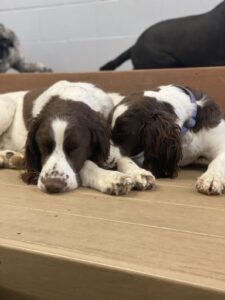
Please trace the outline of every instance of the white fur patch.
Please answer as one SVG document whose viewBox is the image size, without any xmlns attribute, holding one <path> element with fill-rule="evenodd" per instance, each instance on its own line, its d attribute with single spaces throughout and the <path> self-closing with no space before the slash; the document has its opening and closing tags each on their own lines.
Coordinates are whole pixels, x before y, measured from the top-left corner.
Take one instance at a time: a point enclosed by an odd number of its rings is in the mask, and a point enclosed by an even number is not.
<svg viewBox="0 0 225 300">
<path fill-rule="evenodd" d="M 53 85 L 44 92 L 37 98 L 33 107 L 32 114 L 35 118 L 42 110 L 46 104 L 50 101 L 53 96 L 58 96 L 62 99 L 66 101 L 67 100 L 77 101 L 82 102 L 86 104 L 95 111 L 102 113 L 105 118 L 107 118 L 113 107 L 113 102 L 110 96 L 106 93 L 92 84 L 88 83 L 76 82 L 63 81 L 59 81 Z"/>
<path fill-rule="evenodd" d="M 68 122 L 64 120 L 58 119 L 53 120 L 52 125 L 53 132 L 55 140 L 56 146 L 55 150 L 60 152 L 64 150 L 63 149 L 64 136 L 67 125 L 68 127 Z"/>
<path fill-rule="evenodd" d="M 122 104 L 118 106 L 115 110 L 113 114 L 112 123 L 111 122 L 111 127 L 112 129 L 115 125 L 116 119 L 122 115 L 122 114 L 128 110 L 128 106 L 126 104 Z"/>
<path fill-rule="evenodd" d="M 162 101 L 168 103 L 173 107 L 175 112 L 178 117 L 178 124 L 181 128 L 182 127 L 185 121 L 191 117 L 194 109 L 195 108 L 194 104 L 190 101 L 190 97 L 184 93 L 181 89 L 175 86 L 171 85 L 166 85 L 168 86 L 159 86 L 160 90 L 158 91 L 146 91 L 144 92 L 144 96 L 156 98 L 158 101 Z"/>
<path fill-rule="evenodd" d="M 125 97 L 125 96 L 120 95 L 122 94 L 116 93 L 108 93 L 108 94 L 112 99 L 114 107 L 115 106 L 119 104 Z"/>
<path fill-rule="evenodd" d="M 63 148 L 64 136 L 65 132 L 68 122 L 64 120 L 58 119 L 52 120 L 52 128 L 54 136 L 55 144 L 55 149 L 46 162 L 43 167 L 40 175 L 38 181 L 38 186 L 41 190 L 46 191 L 45 184 L 46 179 L 53 178 L 59 179 L 66 183 L 63 191 L 69 191 L 74 189 L 78 187 L 77 179 L 73 169 L 72 169 L 67 160 Z"/>
<path fill-rule="evenodd" d="M 196 133 L 188 132 L 182 139 L 182 147 L 183 157 L 180 166 L 184 166 L 196 161 L 198 157 L 202 156 L 211 161 L 218 156 L 221 152 L 225 151 L 225 122 L 223 119 L 219 125 L 213 128 L 205 129 L 205 128 Z M 219 143 L 218 141 L 219 138 Z"/>
<path fill-rule="evenodd" d="M 21 92 L 16 92 L 4 94 L 0 95 L 0 134 L 1 138 L 0 143 L 0 149 L 8 149 L 16 151 L 23 151 L 27 134 L 27 131 L 24 123 L 23 114 L 23 99 L 27 91 Z"/>
</svg>

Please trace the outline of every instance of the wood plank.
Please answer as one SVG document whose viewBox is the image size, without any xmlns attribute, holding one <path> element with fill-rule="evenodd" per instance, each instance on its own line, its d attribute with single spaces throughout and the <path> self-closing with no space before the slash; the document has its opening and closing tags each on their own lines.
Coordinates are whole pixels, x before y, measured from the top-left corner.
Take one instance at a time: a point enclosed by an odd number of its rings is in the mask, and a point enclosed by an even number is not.
<svg viewBox="0 0 225 300">
<path fill-rule="evenodd" d="M 136 199 L 140 202 L 151 201 L 175 205 L 188 206 L 192 206 L 215 209 L 224 209 L 225 205 L 225 195 L 219 196 L 209 196 L 198 193 L 195 189 L 195 184 L 196 178 L 202 173 L 195 170 L 184 169 L 179 172 L 179 177 L 175 179 L 163 179 L 157 180 L 156 186 L 153 191 L 138 192 L 134 191 L 125 196 L 120 197 L 108 196 L 92 189 L 84 188 L 80 188 L 72 192 L 61 195 L 47 195 L 40 192 L 36 186 L 30 186 L 23 183 L 20 178 L 17 171 L 9 170 L 0 171 L 0 186 L 3 185 L 2 192 L 7 196 L 9 193 L 9 188 L 17 186 L 16 187 L 24 189 L 24 194 L 26 197 L 31 193 L 38 193 L 46 200 L 48 197 L 56 199 L 66 197 L 67 201 L 69 199 L 73 200 L 80 197 L 82 198 L 105 199 L 113 199 L 114 201 L 126 198 L 129 198 L 131 202 Z M 168 197 L 168 192 L 169 190 L 170 197 Z M 22 196 L 23 194 L 23 190 L 21 190 Z M 159 197 L 159 193 L 161 193 Z"/>
<path fill-rule="evenodd" d="M 192 167 L 184 168 L 180 169 L 178 178 L 172 179 L 161 179 L 156 182 L 161 183 L 179 186 L 183 187 L 184 184 L 189 187 L 191 186 L 193 187 L 197 178 L 204 172 L 205 168 L 199 168 L 195 166 L 190 166 Z M 16 170 L 11 170 L 3 169 L 5 170 L 0 170 L 0 183 L 11 184 L 21 185 L 22 184 L 25 186 L 21 180 L 20 176 L 21 172 Z"/>
<path fill-rule="evenodd" d="M 124 94 L 141 91 L 145 89 L 151 89 L 163 84 L 171 84 L 171 83 L 190 86 L 194 88 L 206 91 L 219 103 L 223 111 L 225 112 L 225 104 L 224 100 L 225 88 L 225 67 L 213 67 L 209 68 L 197 68 L 175 69 L 147 70 L 142 70 L 118 72 L 107 72 L 85 73 L 61 73 L 31 74 L 0 74 L 0 92 L 5 92 L 30 89 L 47 86 L 59 80 L 84 81 L 95 83 L 107 91 L 113 91 L 120 92 Z"/>
<path fill-rule="evenodd" d="M 95 263 L 88 260 L 76 258 L 68 252 L 64 251 L 62 256 L 62 250 L 58 256 L 58 249 L 53 248 L 53 253 L 38 245 L 32 248 L 32 244 L 20 243 L 16 243 L 15 248 L 10 241 L 0 240 L 0 244 L 5 246 L 0 247 L 0 251 L 2 260 L 2 267 L 0 275 L 1 283 L 9 289 L 3 289 L 6 295 L 6 298 L 1 297 L 1 300 L 17 300 L 34 299 L 32 296 L 35 295 L 35 299 L 49 300 L 69 300 L 74 299 L 85 300 L 89 299 L 98 300 L 126 300 L 149 299 L 160 300 L 164 299 L 171 300 L 177 299 L 188 300 L 224 300 L 224 292 L 217 290 L 189 284 L 183 281 L 174 281 L 168 278 L 165 278 L 134 271 L 130 269 L 123 269 L 110 265 L 105 265 L 99 262 Z M 29 298 L 20 295 L 29 294 Z M 0 285 L 0 297 L 2 294 L 2 289 Z M 10 247 L 6 246 L 10 243 Z M 8 295 L 12 295 L 11 299 Z M 21 292 L 18 295 L 17 291 Z"/>
<path fill-rule="evenodd" d="M 58 249 L 59 253 L 64 251 L 68 251 L 77 258 L 84 259 L 88 258 L 93 262 L 98 262 L 115 266 L 122 268 L 168 278 L 175 280 L 180 280 L 198 285 L 221 290 L 225 292 L 225 274 L 224 269 L 225 259 L 224 255 L 225 239 L 218 237 L 209 237 L 205 235 L 199 235 L 144 226 L 137 224 L 124 223 L 90 218 L 84 218 L 78 215 L 60 214 L 56 216 L 55 212 L 8 206 L 1 206 L 1 218 L 0 222 L 1 232 L 1 238 L 28 243 L 32 245 L 40 245 L 49 249 Z"/>
<path fill-rule="evenodd" d="M 2 189 L 1 196 L 1 205 L 2 209 L 0 215 L 3 214 L 5 206 L 14 209 L 19 208 L 30 211 L 47 212 L 55 214 L 56 218 L 61 215 L 77 217 L 87 219 L 105 220 L 116 224 L 121 223 L 140 226 L 161 228 L 170 231 L 191 232 L 195 234 L 221 237 L 225 238 L 225 220 L 224 216 L 225 212 L 225 202 L 219 207 L 198 205 L 198 193 L 192 195 L 196 201 L 195 205 L 180 205 L 179 198 L 183 197 L 188 200 L 190 192 L 181 190 L 179 192 L 175 189 L 170 187 L 165 190 L 159 189 L 155 191 L 145 193 L 146 201 L 139 200 L 141 192 L 137 193 L 133 193 L 127 197 L 115 197 L 104 195 L 83 194 L 79 192 L 74 192 L 63 195 L 54 196 L 45 194 L 37 189 L 32 190 L 32 199 L 30 192 L 24 193 L 24 189 L 16 186 L 11 186 L 10 188 Z M 177 199 L 178 204 L 163 200 L 165 196 L 173 200 Z M 12 197 L 8 195 L 16 195 L 16 199 Z M 6 214 L 5 218 L 9 218 Z"/>
</svg>

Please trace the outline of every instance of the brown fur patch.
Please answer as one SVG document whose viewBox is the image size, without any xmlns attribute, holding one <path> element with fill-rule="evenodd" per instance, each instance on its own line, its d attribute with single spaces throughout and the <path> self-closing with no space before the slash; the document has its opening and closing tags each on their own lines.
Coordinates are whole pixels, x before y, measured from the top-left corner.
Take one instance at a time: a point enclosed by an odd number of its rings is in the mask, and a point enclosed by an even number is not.
<svg viewBox="0 0 225 300">
<path fill-rule="evenodd" d="M 204 97 L 205 101 L 203 106 L 198 105 L 197 108 L 196 124 L 194 128 L 193 129 L 194 132 L 197 132 L 203 128 L 207 129 L 216 127 L 220 122 L 223 116 L 219 106 L 217 104 L 214 100 L 207 95 L 202 96 Z"/>
<path fill-rule="evenodd" d="M 46 88 L 38 88 L 40 89 L 36 89 L 29 91 L 28 92 L 24 97 L 23 108 L 23 116 L 26 128 L 28 130 L 32 121 L 32 111 L 35 100 L 44 92 L 45 92 Z"/>
</svg>

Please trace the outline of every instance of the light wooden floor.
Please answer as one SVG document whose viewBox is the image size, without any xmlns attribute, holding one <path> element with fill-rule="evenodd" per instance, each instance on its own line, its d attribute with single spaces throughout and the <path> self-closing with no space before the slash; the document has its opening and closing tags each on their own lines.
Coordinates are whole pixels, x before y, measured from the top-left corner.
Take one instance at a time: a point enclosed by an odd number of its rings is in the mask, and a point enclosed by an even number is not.
<svg viewBox="0 0 225 300">
<path fill-rule="evenodd" d="M 154 192 L 131 192 L 128 196 L 120 197 L 108 196 L 92 190 L 80 188 L 76 191 L 61 195 L 48 195 L 41 192 L 36 187 L 23 185 L 20 180 L 16 171 L 0 171 L 0 286 L 43 299 L 99 299 L 137 299 L 176 299 L 225 299 L 225 196 L 215 197 L 204 196 L 195 191 L 194 182 L 200 171 L 181 170 L 178 180 L 159 180 Z"/>
</svg>

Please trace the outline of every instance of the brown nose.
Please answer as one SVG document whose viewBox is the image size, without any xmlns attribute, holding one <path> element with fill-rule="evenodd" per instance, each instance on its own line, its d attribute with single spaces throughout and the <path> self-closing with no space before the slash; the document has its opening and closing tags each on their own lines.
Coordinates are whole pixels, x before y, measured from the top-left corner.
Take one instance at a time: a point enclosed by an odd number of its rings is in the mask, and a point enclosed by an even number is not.
<svg viewBox="0 0 225 300">
<path fill-rule="evenodd" d="M 46 192 L 51 193 L 59 193 L 64 191 L 65 187 L 65 182 L 59 179 L 55 178 L 50 178 L 46 179 L 44 183 L 46 191 Z"/>
</svg>

